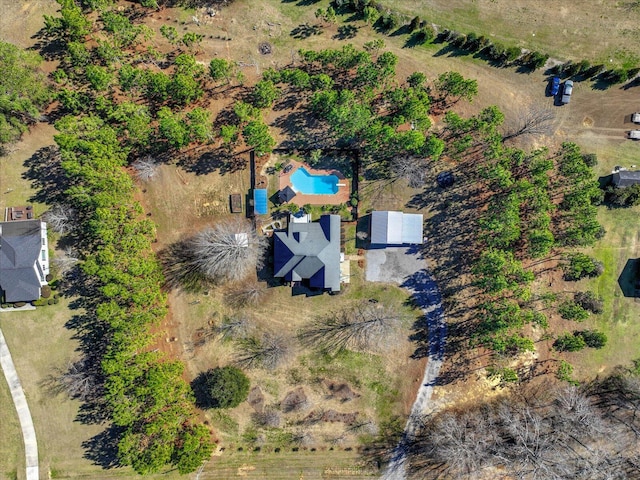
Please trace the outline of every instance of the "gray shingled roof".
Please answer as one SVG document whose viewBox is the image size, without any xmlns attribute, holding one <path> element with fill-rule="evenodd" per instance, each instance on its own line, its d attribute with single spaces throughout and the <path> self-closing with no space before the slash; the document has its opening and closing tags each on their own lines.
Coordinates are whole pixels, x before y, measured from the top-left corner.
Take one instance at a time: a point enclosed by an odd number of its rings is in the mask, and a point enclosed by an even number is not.
<svg viewBox="0 0 640 480">
<path fill-rule="evenodd" d="M 640 183 L 640 171 L 635 171 L 621 170 L 613 174 L 613 184 L 617 187 L 621 187 L 621 188 L 629 186 Z"/>
<path fill-rule="evenodd" d="M 30 301 L 40 298 L 40 279 L 34 268 L 34 264 L 39 268 L 37 260 L 41 250 L 41 221 L 37 220 L 27 221 L 0 222 L 0 287 L 4 290 L 6 302 Z"/>
<path fill-rule="evenodd" d="M 299 281 L 303 279 L 308 279 L 311 286 L 317 288 L 326 288 L 335 291 L 340 291 L 340 215 L 323 215 L 319 222 L 307 223 L 299 223 L 289 222 L 287 232 L 274 232 L 274 277 L 283 277 L 289 281 Z"/>
</svg>

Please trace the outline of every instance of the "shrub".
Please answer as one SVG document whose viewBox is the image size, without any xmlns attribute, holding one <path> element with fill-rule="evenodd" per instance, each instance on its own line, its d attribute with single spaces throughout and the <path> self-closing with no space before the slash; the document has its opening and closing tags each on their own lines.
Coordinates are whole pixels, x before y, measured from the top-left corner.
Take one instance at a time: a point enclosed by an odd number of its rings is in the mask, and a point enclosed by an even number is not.
<svg viewBox="0 0 640 480">
<path fill-rule="evenodd" d="M 576 281 L 585 277 L 596 277 L 602 274 L 604 270 L 603 264 L 583 253 L 570 254 L 568 258 L 569 262 L 564 265 L 564 274 L 565 280 L 572 281 Z"/>
<path fill-rule="evenodd" d="M 48 306 L 49 305 L 53 305 L 55 303 L 55 299 L 51 298 L 50 297 L 47 301 Z"/>
<path fill-rule="evenodd" d="M 205 386 L 210 408 L 234 408 L 247 399 L 249 391 L 250 381 L 243 371 L 233 366 L 226 366 L 213 369 L 206 373 Z"/>
<path fill-rule="evenodd" d="M 561 351 L 566 351 L 573 352 L 578 351 L 582 349 L 587 345 L 585 341 L 581 336 L 577 336 L 569 333 L 567 333 L 557 338 L 553 345 L 556 350 Z"/>
<path fill-rule="evenodd" d="M 572 320 L 579 322 L 581 322 L 588 318 L 589 312 L 575 302 L 569 300 L 564 302 L 558 307 L 558 311 L 563 319 Z"/>
<path fill-rule="evenodd" d="M 603 313 L 603 301 L 602 297 L 597 296 L 592 292 L 589 291 L 585 292 L 577 292 L 574 296 L 574 302 L 584 309 L 590 311 L 595 314 Z"/>
<path fill-rule="evenodd" d="M 42 298 L 48 298 L 51 296 L 52 290 L 50 286 L 46 285 L 41 288 L 41 294 Z"/>
<path fill-rule="evenodd" d="M 607 187 L 606 192 L 606 198 L 609 203 L 617 207 L 628 207 L 635 206 L 640 204 L 640 183 L 623 188 L 616 188 L 612 186 Z"/>
<path fill-rule="evenodd" d="M 592 330 L 585 330 L 583 331 L 578 331 L 574 332 L 574 336 L 581 338 L 585 343 L 589 347 L 598 349 L 603 348 L 606 344 L 608 340 L 607 336 L 603 333 L 598 331 Z"/>
<path fill-rule="evenodd" d="M 22 307 L 26 305 L 26 302 L 17 302 L 12 305 L 16 308 L 18 308 Z"/>
<path fill-rule="evenodd" d="M 41 298 L 41 299 L 36 300 L 31 302 L 32 305 L 37 307 L 38 306 L 42 306 L 47 305 L 47 301 L 46 300 Z"/>
<path fill-rule="evenodd" d="M 597 155 L 594 153 L 590 153 L 592 154 L 582 154 L 582 158 L 585 164 L 590 167 L 595 167 L 598 163 L 597 159 Z"/>
<path fill-rule="evenodd" d="M 512 62 L 519 58 L 522 54 L 522 52 L 521 48 L 512 46 L 507 48 L 505 53 L 506 55 L 506 61 L 508 62 Z"/>
<path fill-rule="evenodd" d="M 578 382 L 577 382 L 571 378 L 572 374 L 573 374 L 574 368 L 571 364 L 563 360 L 561 360 L 556 373 L 556 377 L 560 380 L 566 381 L 577 386 Z"/>
</svg>

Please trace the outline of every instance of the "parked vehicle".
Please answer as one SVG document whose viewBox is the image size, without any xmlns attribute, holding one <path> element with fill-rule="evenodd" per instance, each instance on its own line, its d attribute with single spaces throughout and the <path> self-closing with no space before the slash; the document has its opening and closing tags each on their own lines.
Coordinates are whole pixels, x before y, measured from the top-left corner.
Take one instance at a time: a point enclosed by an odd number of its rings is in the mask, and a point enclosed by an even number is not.
<svg viewBox="0 0 640 480">
<path fill-rule="evenodd" d="M 555 96 L 558 94 L 560 86 L 560 78 L 558 77 L 553 77 L 551 81 L 550 94 L 551 96 Z"/>
<path fill-rule="evenodd" d="M 631 130 L 629 133 L 629 138 L 635 140 L 640 140 L 640 130 L 636 130 Z"/>
<path fill-rule="evenodd" d="M 571 80 L 566 80 L 564 84 L 562 99 L 561 100 L 563 104 L 568 104 L 570 101 L 573 88 L 573 81 Z"/>
<path fill-rule="evenodd" d="M 640 124 L 640 113 L 636 112 L 631 115 L 631 120 L 633 123 Z"/>
</svg>

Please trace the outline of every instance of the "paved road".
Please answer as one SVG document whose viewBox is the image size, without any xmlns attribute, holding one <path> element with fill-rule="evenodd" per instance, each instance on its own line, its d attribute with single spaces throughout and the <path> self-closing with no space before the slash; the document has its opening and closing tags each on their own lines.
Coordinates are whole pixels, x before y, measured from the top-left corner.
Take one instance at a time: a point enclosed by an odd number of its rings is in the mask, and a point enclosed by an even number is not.
<svg viewBox="0 0 640 480">
<path fill-rule="evenodd" d="M 396 283 L 410 292 L 414 300 L 424 313 L 423 321 L 428 333 L 428 360 L 423 379 L 410 413 L 402 438 L 394 450 L 390 461 L 382 476 L 383 480 L 404 480 L 406 476 L 406 459 L 411 440 L 418 431 L 421 416 L 428 408 L 435 384 L 444 358 L 446 341 L 446 324 L 440 294 L 436 284 L 428 273 L 425 260 L 420 257 L 419 252 L 414 248 L 395 247 L 383 249 L 366 251 L 366 280 L 392 283 Z"/>
<path fill-rule="evenodd" d="M 0 363 L 6 379 L 9 385 L 12 398 L 19 417 L 25 447 L 26 461 L 26 480 L 39 480 L 39 475 L 38 454 L 36 437 L 32 419 L 25 395 L 2 331 L 0 329 Z"/>
</svg>

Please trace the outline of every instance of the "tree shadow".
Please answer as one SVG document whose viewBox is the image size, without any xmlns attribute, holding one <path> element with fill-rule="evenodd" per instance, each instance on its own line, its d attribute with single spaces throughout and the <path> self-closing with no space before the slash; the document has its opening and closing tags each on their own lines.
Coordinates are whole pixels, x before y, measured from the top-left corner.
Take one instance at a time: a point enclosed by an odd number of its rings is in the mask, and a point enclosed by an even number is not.
<svg viewBox="0 0 640 480">
<path fill-rule="evenodd" d="M 198 266 L 190 244 L 190 239 L 186 239 L 172 244 L 159 251 L 157 256 L 162 266 L 165 279 L 165 283 L 164 287 L 169 290 L 180 289 L 186 292 L 195 293 L 201 292 L 210 286 L 210 282 L 201 272 Z"/>
<path fill-rule="evenodd" d="M 292 37 L 301 40 L 310 38 L 312 36 L 323 34 L 323 30 L 321 26 L 317 24 L 312 25 L 306 24 L 301 24 L 294 28 L 293 28 L 289 35 Z"/>
<path fill-rule="evenodd" d="M 338 29 L 336 34 L 331 38 L 339 40 L 345 40 L 355 38 L 358 32 L 359 28 L 354 25 L 341 25 Z"/>
<path fill-rule="evenodd" d="M 199 154 L 191 155 L 182 157 L 177 165 L 186 171 L 198 175 L 206 175 L 217 171 L 221 175 L 238 172 L 247 168 L 248 160 L 239 154 L 224 148 L 220 148 Z"/>
<path fill-rule="evenodd" d="M 83 456 L 90 461 L 104 469 L 110 469 L 117 468 L 122 466 L 117 457 L 118 444 L 125 430 L 121 427 L 111 425 L 103 431 L 86 441 L 82 442 L 82 446 L 85 452 Z"/>
<path fill-rule="evenodd" d="M 213 408 L 211 397 L 207 391 L 207 382 L 209 377 L 208 372 L 200 372 L 196 378 L 191 382 L 191 386 L 196 402 L 195 402 L 197 407 L 203 409 L 208 409 Z"/>
<path fill-rule="evenodd" d="M 625 265 L 618 278 L 618 284 L 623 293 L 624 297 L 631 298 L 635 298 L 640 297 L 640 259 L 628 259 L 625 264 Z"/>
</svg>

